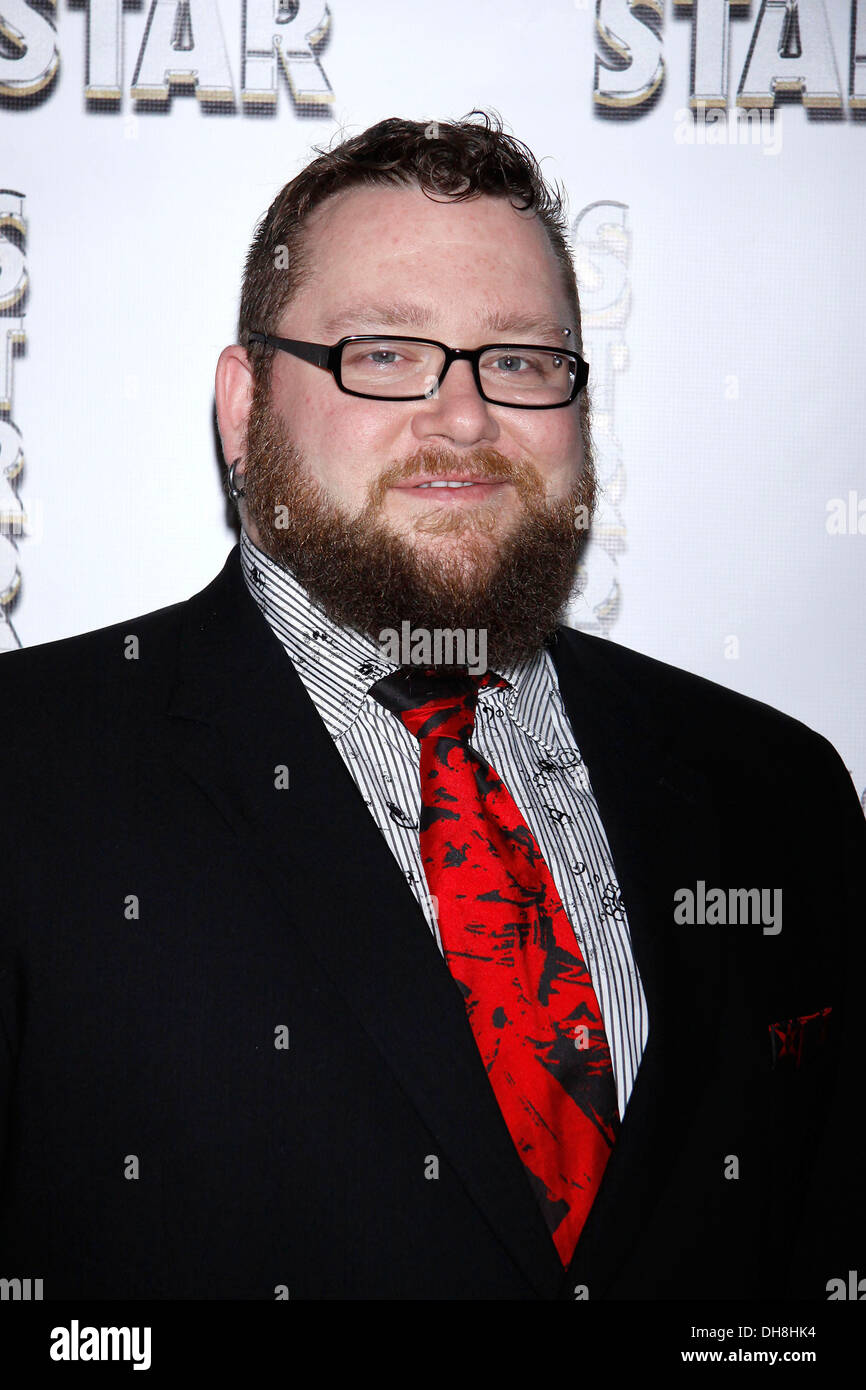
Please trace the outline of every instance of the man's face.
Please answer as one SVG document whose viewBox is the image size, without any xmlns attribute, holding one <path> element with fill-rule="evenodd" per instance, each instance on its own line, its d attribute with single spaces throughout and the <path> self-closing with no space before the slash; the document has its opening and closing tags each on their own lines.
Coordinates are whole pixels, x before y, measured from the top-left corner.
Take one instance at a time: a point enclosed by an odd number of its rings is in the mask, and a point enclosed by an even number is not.
<svg viewBox="0 0 866 1390">
<path fill-rule="evenodd" d="M 479 395 L 468 362 L 453 362 L 436 396 L 409 402 L 364 399 L 341 393 L 330 373 L 278 351 L 273 361 L 270 399 L 257 390 L 249 416 L 244 480 L 248 529 L 262 547 L 293 570 L 330 615 L 372 636 L 407 619 L 415 626 L 487 626 L 500 663 L 536 647 L 567 597 L 582 533 L 575 526 L 575 507 L 595 501 L 591 468 L 585 469 L 577 402 L 555 410 L 524 410 L 486 403 Z M 416 188 L 349 189 L 319 208 L 307 224 L 311 277 L 286 309 L 276 330 L 279 336 L 327 344 L 354 333 L 418 335 L 467 349 L 489 341 L 573 347 L 574 331 L 557 263 L 541 223 L 499 198 L 435 202 Z M 424 487 L 425 481 L 478 480 L 464 487 Z"/>
</svg>

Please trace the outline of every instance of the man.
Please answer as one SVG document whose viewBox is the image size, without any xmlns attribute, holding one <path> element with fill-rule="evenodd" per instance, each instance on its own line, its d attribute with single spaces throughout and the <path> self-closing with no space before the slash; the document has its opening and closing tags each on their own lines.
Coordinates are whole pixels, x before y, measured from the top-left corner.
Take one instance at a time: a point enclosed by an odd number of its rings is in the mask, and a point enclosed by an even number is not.
<svg viewBox="0 0 866 1390">
<path fill-rule="evenodd" d="M 3 697 L 18 734 L 6 764 L 24 832 L 4 871 L 2 998 L 5 1136 L 0 1244 L 4 1272 L 43 1278 L 46 1297 L 209 1299 L 626 1299 L 827 1297 L 827 1284 L 863 1259 L 853 1033 L 862 963 L 863 818 L 846 770 L 827 741 L 782 714 L 684 672 L 558 625 L 595 500 L 579 310 L 561 208 L 528 151 L 490 121 L 448 124 L 387 120 L 317 159 L 280 193 L 258 229 L 247 262 L 237 343 L 221 353 L 215 385 L 220 430 L 244 532 L 220 575 L 194 599 L 111 628 L 17 654 L 0 667 Z"/>
</svg>

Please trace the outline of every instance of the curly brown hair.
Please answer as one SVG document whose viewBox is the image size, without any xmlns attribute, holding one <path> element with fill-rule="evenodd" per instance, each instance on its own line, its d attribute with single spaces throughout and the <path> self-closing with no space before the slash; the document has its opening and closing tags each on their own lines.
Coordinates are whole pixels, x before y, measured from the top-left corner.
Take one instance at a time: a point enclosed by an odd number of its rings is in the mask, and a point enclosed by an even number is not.
<svg viewBox="0 0 866 1390">
<path fill-rule="evenodd" d="M 246 260 L 238 320 L 238 342 L 247 350 L 259 399 L 269 392 L 273 348 L 249 341 L 249 332 L 275 333 L 283 311 L 309 275 L 309 244 L 304 234 L 307 217 L 328 198 L 354 186 L 418 186 L 427 194 L 464 201 L 483 195 L 512 198 L 518 211 L 532 210 L 543 225 L 560 268 L 567 302 L 573 316 L 576 351 L 582 351 L 580 306 L 574 268 L 569 248 L 564 189 L 548 185 L 532 152 L 522 142 L 504 133 L 498 114 L 475 109 L 459 121 L 412 121 L 391 117 L 326 151 L 317 148 L 318 157 L 282 188 L 258 224 Z M 588 392 L 580 395 L 579 414 L 587 465 L 591 458 Z"/>
</svg>

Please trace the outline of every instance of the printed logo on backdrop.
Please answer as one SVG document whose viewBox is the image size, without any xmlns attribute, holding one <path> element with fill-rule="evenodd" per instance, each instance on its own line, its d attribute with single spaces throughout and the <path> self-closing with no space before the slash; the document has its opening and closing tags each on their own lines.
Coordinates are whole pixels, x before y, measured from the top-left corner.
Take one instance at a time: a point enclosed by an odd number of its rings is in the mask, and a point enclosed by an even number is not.
<svg viewBox="0 0 866 1390">
<path fill-rule="evenodd" d="M 67 0 L 68 8 L 83 12 L 83 24 L 73 54 L 62 54 L 49 0 L 0 0 L 0 104 L 30 106 L 47 98 L 62 66 L 81 83 L 90 109 L 119 109 L 126 95 L 137 109 L 170 109 L 172 94 L 193 91 L 204 110 L 237 112 L 236 90 L 240 90 L 241 108 L 255 114 L 274 112 L 281 73 L 299 115 L 329 115 L 334 95 L 319 59 L 331 30 L 332 15 L 325 0 L 238 0 L 240 23 L 227 43 L 215 0 L 150 0 L 141 12 L 124 9 L 123 0 Z M 674 20 L 691 24 L 690 74 L 668 73 L 664 50 L 664 0 L 595 0 L 593 106 L 597 116 L 629 119 L 652 111 L 669 80 L 688 97 L 690 109 L 728 108 L 732 75 L 737 74 L 736 106 L 773 109 L 781 99 L 799 100 L 811 116 L 845 115 L 839 56 L 845 59 L 848 72 L 847 106 L 852 115 L 866 111 L 866 0 L 851 0 L 844 7 L 848 31 L 843 53 L 830 28 L 826 0 L 762 0 L 754 16 L 750 7 L 723 0 L 673 0 Z M 123 72 L 123 49 L 136 54 L 129 86 Z M 577 10 L 592 10 L 592 0 L 573 0 Z M 370 6 L 370 23 L 376 22 L 376 7 Z"/>
<path fill-rule="evenodd" d="M 618 376 L 628 367 L 628 349 L 624 332 L 632 305 L 629 272 L 631 234 L 627 220 L 628 207 L 620 202 L 604 201 L 588 205 L 576 216 L 572 229 L 572 250 L 580 298 L 584 351 L 590 366 L 589 389 L 593 445 L 599 486 L 598 504 L 587 544 L 582 553 L 576 585 L 580 592 L 566 610 L 567 625 L 607 636 L 620 614 L 621 595 L 617 558 L 626 549 L 626 530 L 621 509 L 626 485 L 622 446 L 615 427 L 615 389 Z"/>
<path fill-rule="evenodd" d="M 667 82 L 688 97 L 689 108 L 699 116 L 709 108 L 728 110 L 732 75 L 737 74 L 736 107 L 773 109 L 781 100 L 800 102 L 811 117 L 845 116 L 845 105 L 838 58 L 825 0 L 762 0 L 754 14 L 750 7 L 723 0 L 673 0 L 674 18 L 691 23 L 691 59 L 689 76 L 668 71 L 664 51 L 664 0 L 596 0 L 593 102 L 597 117 L 629 120 L 653 110 Z M 853 117 L 866 111 L 866 0 L 852 0 L 844 5 L 833 0 L 834 18 L 844 8 L 848 32 L 844 57 L 848 71 L 847 108 Z M 736 63 L 732 50 L 735 45 L 739 54 Z M 574 0 L 580 10 L 588 6 Z"/>
<path fill-rule="evenodd" d="M 252 115 L 274 114 L 281 76 L 299 116 L 330 115 L 334 95 L 319 59 L 330 33 L 331 15 L 325 0 L 239 0 L 239 21 L 232 42 L 226 41 L 216 0 L 150 0 L 140 12 L 127 10 L 121 0 L 68 0 L 68 8 L 83 11 L 80 38 L 61 53 L 57 29 L 35 0 L 0 0 L 0 102 L 7 107 L 31 106 L 45 100 L 54 89 L 57 74 L 81 83 L 88 110 L 120 110 L 126 97 L 137 111 L 170 111 L 173 95 L 194 93 L 202 110 L 218 114 L 237 113 L 236 89 L 240 91 L 241 109 Z M 129 77 L 124 73 L 123 52 L 136 54 Z M 64 42 L 71 28 L 64 25 Z"/>
<path fill-rule="evenodd" d="M 26 341 L 23 320 L 26 309 L 28 282 L 26 259 L 26 224 L 24 216 L 24 195 L 13 190 L 0 189 L 0 652 L 19 647 L 20 643 L 10 618 L 21 587 L 20 553 L 15 540 L 23 534 L 27 519 L 17 490 L 24 465 L 24 455 L 20 431 L 14 421 L 14 371 L 16 358 L 23 352 Z"/>
</svg>

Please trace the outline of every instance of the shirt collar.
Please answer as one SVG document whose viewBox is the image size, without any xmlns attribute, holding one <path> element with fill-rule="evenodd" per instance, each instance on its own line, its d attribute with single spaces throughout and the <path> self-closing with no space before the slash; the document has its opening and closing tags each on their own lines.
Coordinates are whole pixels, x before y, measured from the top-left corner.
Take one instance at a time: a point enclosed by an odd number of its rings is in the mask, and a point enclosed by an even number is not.
<svg viewBox="0 0 866 1390">
<path fill-rule="evenodd" d="M 377 643 L 353 629 L 334 623 L 313 600 L 293 574 L 260 549 L 242 528 L 240 542 L 241 569 L 252 597 L 291 659 L 333 738 L 343 735 L 357 717 L 371 686 L 380 678 L 398 669 L 399 663 L 387 659 Z M 497 670 L 507 683 L 505 690 L 481 690 L 480 699 L 502 701 L 506 710 L 518 723 L 543 737 L 544 713 L 537 695 L 541 686 L 558 695 L 555 672 L 549 652 L 542 650 L 520 662 Z"/>
</svg>

